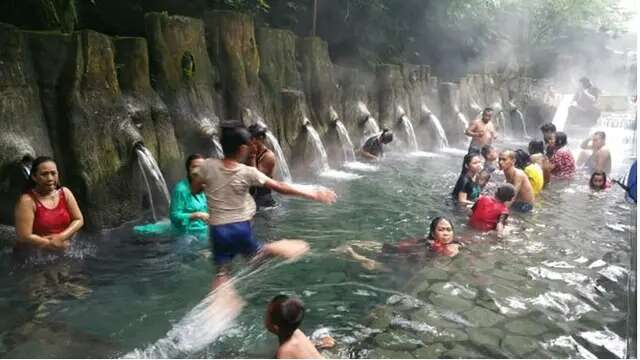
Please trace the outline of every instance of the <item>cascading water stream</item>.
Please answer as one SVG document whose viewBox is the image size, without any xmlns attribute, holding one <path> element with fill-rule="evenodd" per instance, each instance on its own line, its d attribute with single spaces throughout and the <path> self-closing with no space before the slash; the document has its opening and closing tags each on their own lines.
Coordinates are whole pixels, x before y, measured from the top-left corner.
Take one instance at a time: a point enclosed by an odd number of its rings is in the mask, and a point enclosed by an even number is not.
<svg viewBox="0 0 640 360">
<path fill-rule="evenodd" d="M 153 185 L 160 193 L 165 201 L 168 209 L 170 201 L 169 191 L 165 180 L 155 159 L 148 149 L 141 144 L 137 144 L 135 148 L 139 167 L 146 187 L 154 221 L 158 221 L 156 209 L 154 202 L 154 194 L 152 191 L 152 185 L 147 174 L 151 175 L 151 179 L 153 180 Z"/>
<path fill-rule="evenodd" d="M 221 145 L 217 138 L 213 137 L 212 140 L 213 146 L 213 150 L 212 157 L 217 157 L 215 158 L 221 159 L 224 157 L 224 153 Z"/>
<path fill-rule="evenodd" d="M 349 136 L 348 132 L 343 123 L 338 119 L 335 124 L 338 134 L 343 152 L 345 162 L 351 162 L 355 161 L 355 157 L 354 146 Z"/>
<path fill-rule="evenodd" d="M 462 112 L 458 112 L 456 116 L 457 120 L 463 125 L 465 129 L 468 128 L 469 124 L 469 123 L 466 117 Z"/>
<path fill-rule="evenodd" d="M 380 132 L 380 129 L 376 120 L 372 116 L 368 116 L 363 126 L 363 133 L 364 137 L 363 139 L 363 143 L 371 136 Z"/>
<path fill-rule="evenodd" d="M 286 182 L 291 182 L 292 179 L 288 165 L 282 149 L 280 146 L 278 141 L 271 131 L 267 130 L 266 134 L 268 146 L 272 149 L 276 156 L 277 164 L 276 162 L 276 167 L 278 174 L 280 180 Z"/>
<path fill-rule="evenodd" d="M 446 133 L 440 121 L 437 116 L 430 111 L 426 104 L 422 104 L 422 109 L 423 113 L 427 118 L 427 120 L 431 129 L 435 129 L 435 135 L 437 136 L 438 144 L 438 149 L 443 149 L 449 147 L 449 143 L 447 138 Z"/>
<path fill-rule="evenodd" d="M 414 152 L 419 150 L 417 141 L 414 129 L 412 123 L 406 115 L 402 115 L 400 118 L 401 125 L 405 134 L 406 140 L 408 144 L 410 151 Z"/>
<path fill-rule="evenodd" d="M 330 171 L 330 167 L 328 161 L 328 157 L 326 151 L 319 135 L 315 129 L 310 122 L 305 123 L 305 127 L 309 136 L 308 137 L 314 149 L 315 153 L 318 157 L 317 159 L 319 162 L 320 168 L 318 169 L 322 172 Z"/>
<path fill-rule="evenodd" d="M 527 138 L 529 137 L 526 125 L 524 118 L 524 116 L 520 110 L 516 109 L 512 111 L 512 120 L 514 116 L 521 125 L 523 130 L 523 135 L 526 139 Z"/>
<path fill-rule="evenodd" d="M 554 115 L 552 123 L 556 126 L 557 131 L 564 131 L 568 115 L 569 109 L 573 101 L 573 96 L 574 95 L 570 94 L 563 95 Z"/>
</svg>

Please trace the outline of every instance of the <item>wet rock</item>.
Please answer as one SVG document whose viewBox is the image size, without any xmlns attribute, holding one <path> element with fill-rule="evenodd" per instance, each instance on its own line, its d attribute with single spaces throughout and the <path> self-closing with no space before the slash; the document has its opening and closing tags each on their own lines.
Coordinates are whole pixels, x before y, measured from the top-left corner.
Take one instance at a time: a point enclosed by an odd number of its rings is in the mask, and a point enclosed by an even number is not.
<svg viewBox="0 0 640 360">
<path fill-rule="evenodd" d="M 441 317 L 440 313 L 434 310 L 419 310 L 411 314 L 411 320 L 429 325 L 439 329 L 442 328 L 458 328 L 462 327 L 462 325 L 445 319 Z"/>
<path fill-rule="evenodd" d="M 431 286 L 429 290 L 435 293 L 445 295 L 456 296 L 461 297 L 468 300 L 472 300 L 476 297 L 477 291 L 474 289 L 467 286 L 462 286 L 456 283 L 452 282 L 439 282 Z"/>
<path fill-rule="evenodd" d="M 375 359 L 379 358 L 392 359 L 400 359 L 413 358 L 413 356 L 410 352 L 406 351 L 398 351 L 386 349 L 375 349 L 367 353 L 367 358 L 371 358 Z"/>
<path fill-rule="evenodd" d="M 419 359 L 428 359 L 441 358 L 443 354 L 448 350 L 444 345 L 439 343 L 434 343 L 436 344 L 429 345 L 418 349 L 414 352 L 414 356 Z"/>
<path fill-rule="evenodd" d="M 452 296 L 439 294 L 432 294 L 429 299 L 433 304 L 439 308 L 447 309 L 456 312 L 460 312 L 471 309 L 475 306 L 472 302 L 456 296 Z"/>
<path fill-rule="evenodd" d="M 476 326 L 490 327 L 504 320 L 505 318 L 504 316 L 492 311 L 486 309 L 482 307 L 477 306 L 463 313 L 464 317 L 469 321 Z"/>
<path fill-rule="evenodd" d="M 423 344 L 409 333 L 405 331 L 401 330 L 390 330 L 375 336 L 374 340 L 377 345 L 383 348 L 388 350 L 403 351 L 411 351 L 417 348 Z"/>
<path fill-rule="evenodd" d="M 517 357 L 522 357 L 527 354 L 532 352 L 538 348 L 537 341 L 531 338 L 522 336 L 507 335 L 502 341 L 501 346 L 507 351 L 513 354 Z"/>
<path fill-rule="evenodd" d="M 487 358 L 483 354 L 472 348 L 458 344 L 450 350 L 445 353 L 445 357 L 452 358 Z"/>
<path fill-rule="evenodd" d="M 401 66 L 386 64 L 381 64 L 376 67 L 376 76 L 377 94 L 379 110 L 379 123 L 381 127 L 385 126 L 391 128 L 396 122 L 400 115 L 398 111 L 398 106 L 402 106 L 405 111 L 409 111 L 410 107 L 408 101 L 408 96 L 404 87 L 404 81 Z"/>
<path fill-rule="evenodd" d="M 466 332 L 462 330 L 458 329 L 436 329 L 436 331 L 434 332 L 422 334 L 421 338 L 423 342 L 428 344 L 432 343 L 455 342 L 467 341 L 469 338 Z"/>
<path fill-rule="evenodd" d="M 369 315 L 367 319 L 367 323 L 369 328 L 373 329 L 384 330 L 388 328 L 390 324 L 393 317 L 393 311 L 387 307 L 380 306 L 373 310 Z"/>
<path fill-rule="evenodd" d="M 515 320 L 510 322 L 505 325 L 505 328 L 509 331 L 516 334 L 523 335 L 536 336 L 541 334 L 548 330 L 542 325 L 532 321 L 528 320 Z"/>
<path fill-rule="evenodd" d="M 500 345 L 500 341 L 504 335 L 504 333 L 502 330 L 493 328 L 471 328 L 467 330 L 471 342 L 480 347 L 485 347 L 491 349 L 497 349 Z"/>
<path fill-rule="evenodd" d="M 449 276 L 447 272 L 441 269 L 437 268 L 431 268 L 427 270 L 423 272 L 422 272 L 424 279 L 429 280 L 448 280 Z"/>
<path fill-rule="evenodd" d="M 491 271 L 491 272 L 493 276 L 507 280 L 517 282 L 524 282 L 528 280 L 526 277 L 517 274 L 516 272 L 512 271 L 505 271 L 497 269 L 495 269 Z"/>
</svg>

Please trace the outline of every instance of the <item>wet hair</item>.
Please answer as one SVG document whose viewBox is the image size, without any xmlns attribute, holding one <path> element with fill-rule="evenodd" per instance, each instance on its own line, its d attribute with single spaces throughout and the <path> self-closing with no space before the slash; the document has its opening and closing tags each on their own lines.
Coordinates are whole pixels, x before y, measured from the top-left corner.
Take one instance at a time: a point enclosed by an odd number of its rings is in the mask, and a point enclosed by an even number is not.
<svg viewBox="0 0 640 360">
<path fill-rule="evenodd" d="M 488 107 L 484 108 L 482 113 L 492 112 L 495 110 L 491 107 Z"/>
<path fill-rule="evenodd" d="M 262 139 L 266 138 L 267 128 L 264 126 L 260 124 L 254 124 L 248 127 L 249 134 L 250 133 L 252 138 L 258 138 Z"/>
<path fill-rule="evenodd" d="M 544 153 L 544 142 L 542 141 L 537 140 L 533 140 L 529 142 L 528 149 L 530 154 Z"/>
<path fill-rule="evenodd" d="M 190 155 L 186 160 L 185 164 L 188 180 L 191 181 L 192 179 L 190 172 L 190 168 L 191 164 L 194 160 L 200 159 L 204 159 L 206 158 L 202 155 L 198 153 L 197 153 Z"/>
<path fill-rule="evenodd" d="M 521 149 L 517 149 L 516 151 L 515 149 L 515 166 L 518 168 L 523 169 L 527 166 L 531 164 L 531 158 L 529 154 L 525 151 Z"/>
<path fill-rule="evenodd" d="M 268 306 L 269 311 L 271 316 L 271 320 L 273 324 L 278 326 L 278 335 L 282 341 L 291 337 L 297 328 L 298 329 L 304 317 L 305 308 L 303 303 L 300 299 L 291 297 L 284 295 L 276 295 L 271 301 Z"/>
<path fill-rule="evenodd" d="M 427 239 L 432 240 L 436 239 L 434 237 L 436 228 L 441 221 L 447 221 L 451 226 L 453 232 L 454 230 L 454 226 L 452 221 L 445 217 L 435 217 L 431 222 L 429 228 L 429 233 L 427 237 Z"/>
<path fill-rule="evenodd" d="M 552 123 L 545 123 L 540 127 L 540 131 L 544 133 L 549 132 L 555 132 L 557 131 L 556 126 Z"/>
<path fill-rule="evenodd" d="M 476 151 L 470 151 L 469 153 L 465 155 L 463 159 L 463 163 L 461 171 L 461 176 L 466 174 L 468 171 L 468 167 L 472 161 L 474 157 L 481 157 L 480 153 Z"/>
<path fill-rule="evenodd" d="M 567 137 L 566 133 L 562 132 L 557 132 L 556 135 L 555 145 L 556 149 L 558 149 L 562 147 L 567 145 L 568 141 L 567 142 Z"/>
<path fill-rule="evenodd" d="M 392 142 L 393 140 L 393 134 L 390 130 L 385 128 L 382 132 L 380 136 L 382 143 L 386 144 Z"/>
<path fill-rule="evenodd" d="M 598 131 L 593 134 L 594 136 L 598 136 L 601 140 L 605 141 L 606 139 L 606 133 L 603 131 Z"/>
<path fill-rule="evenodd" d="M 489 144 L 485 144 L 481 149 L 481 152 L 480 152 L 483 157 L 486 158 L 490 152 L 494 149 L 495 149 L 493 145 Z"/>
<path fill-rule="evenodd" d="M 488 183 L 491 177 L 491 173 L 489 171 L 482 169 L 484 170 L 481 170 L 478 176 L 479 179 L 486 179 Z"/>
<path fill-rule="evenodd" d="M 589 186 L 591 189 L 598 190 L 602 190 L 606 188 L 607 178 L 607 174 L 603 171 L 595 171 L 591 176 L 589 182 Z M 595 187 L 593 181 L 594 183 L 594 178 L 597 176 L 602 176 L 604 181 L 602 187 L 598 188 Z"/>
<path fill-rule="evenodd" d="M 504 203 L 505 202 L 511 201 L 515 196 L 515 189 L 513 185 L 506 183 L 497 188 L 495 195 L 496 199 Z"/>
<path fill-rule="evenodd" d="M 223 151 L 225 157 L 230 157 L 236 155 L 242 145 L 248 145 L 251 138 L 249 131 L 243 126 L 235 124 L 231 126 L 227 126 L 223 125 L 221 128 L 221 144 Z"/>
<path fill-rule="evenodd" d="M 25 193 L 30 191 L 34 189 L 37 185 L 32 176 L 36 174 L 39 170 L 40 165 L 47 162 L 51 162 L 57 165 L 56 161 L 52 158 L 48 156 L 38 156 L 31 164 L 31 168 L 29 176 L 26 184 L 23 190 Z M 57 184 L 56 188 L 60 188 L 60 184 Z"/>
</svg>

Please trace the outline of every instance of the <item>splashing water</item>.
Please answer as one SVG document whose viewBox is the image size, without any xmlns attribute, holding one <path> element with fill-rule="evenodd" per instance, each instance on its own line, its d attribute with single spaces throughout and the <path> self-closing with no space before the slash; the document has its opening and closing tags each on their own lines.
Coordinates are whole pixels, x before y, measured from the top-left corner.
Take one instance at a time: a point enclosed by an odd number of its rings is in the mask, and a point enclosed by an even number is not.
<svg viewBox="0 0 640 360">
<path fill-rule="evenodd" d="M 380 129 L 376 120 L 371 116 L 369 116 L 366 120 L 363 126 L 363 138 L 362 143 L 364 144 L 365 141 L 370 137 L 380 132 Z"/>
<path fill-rule="evenodd" d="M 427 117 L 427 121 L 428 121 L 431 128 L 436 130 L 435 135 L 437 136 L 438 144 L 438 149 L 443 149 L 449 146 L 449 143 L 447 138 L 446 133 L 440 121 L 436 115 L 431 112 L 427 105 L 423 103 L 421 107 L 423 114 Z"/>
<path fill-rule="evenodd" d="M 319 135 L 313 126 L 308 122 L 305 127 L 309 135 L 307 139 L 309 140 L 314 148 L 315 153 L 319 158 L 317 159 L 320 165 L 319 172 L 325 172 L 331 169 L 328 162 L 328 157 L 324 146 Z"/>
<path fill-rule="evenodd" d="M 213 137 L 212 139 L 213 147 L 213 151 L 211 156 L 216 158 L 221 159 L 224 157 L 224 153 L 222 147 L 220 143 L 216 137 Z"/>
<path fill-rule="evenodd" d="M 400 122 L 406 137 L 410 151 L 417 152 L 418 150 L 418 145 L 414 129 L 412 123 L 406 115 L 402 115 L 400 118 Z"/>
<path fill-rule="evenodd" d="M 278 172 L 279 180 L 286 182 L 291 182 L 292 179 L 288 165 L 282 149 L 280 146 L 278 141 L 271 131 L 267 130 L 266 135 L 268 144 L 275 154 L 277 159 L 276 168 Z"/>
<path fill-rule="evenodd" d="M 344 156 L 345 162 L 351 162 L 355 161 L 354 146 L 349 136 L 348 132 L 343 123 L 338 119 L 335 124 L 341 144 Z"/>
<path fill-rule="evenodd" d="M 552 122 L 556 127 L 557 131 L 564 131 L 568 115 L 569 109 L 573 101 L 573 96 L 574 95 L 570 94 L 563 95 L 554 115 Z"/>
<path fill-rule="evenodd" d="M 465 129 L 468 128 L 469 124 L 469 123 L 466 117 L 462 112 L 458 112 L 457 115 L 457 120 L 463 125 Z"/>
<path fill-rule="evenodd" d="M 140 144 L 136 146 L 136 150 L 138 163 L 146 186 L 154 221 L 158 220 L 157 214 L 155 209 L 151 187 L 147 173 L 150 174 L 156 189 L 159 190 L 168 207 L 170 203 L 170 198 L 168 188 L 166 182 L 154 157 L 144 145 Z"/>
</svg>

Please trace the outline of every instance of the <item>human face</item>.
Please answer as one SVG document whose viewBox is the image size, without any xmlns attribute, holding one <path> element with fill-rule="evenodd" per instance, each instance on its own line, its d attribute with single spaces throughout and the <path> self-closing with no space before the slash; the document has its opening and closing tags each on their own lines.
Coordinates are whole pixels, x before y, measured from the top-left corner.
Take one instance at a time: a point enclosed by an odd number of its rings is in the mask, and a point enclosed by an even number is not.
<svg viewBox="0 0 640 360">
<path fill-rule="evenodd" d="M 48 162 L 41 163 L 36 170 L 31 176 L 35 183 L 38 191 L 45 193 L 50 192 L 56 189 L 58 185 L 59 180 L 57 167 L 55 163 L 50 161 L 46 161 Z"/>
<path fill-rule="evenodd" d="M 552 147 L 556 145 L 556 134 L 554 133 L 549 133 L 548 139 L 547 141 L 547 145 Z"/>
<path fill-rule="evenodd" d="M 551 140 L 551 137 L 554 137 L 555 133 L 551 131 L 546 131 L 548 132 L 543 132 L 544 141 L 548 144 Z"/>
<path fill-rule="evenodd" d="M 498 158 L 498 154 L 496 149 L 492 149 L 487 155 L 486 161 L 490 162 L 494 162 Z"/>
<path fill-rule="evenodd" d="M 592 138 L 592 146 L 596 149 L 598 149 L 604 146 L 604 140 L 601 139 L 600 136 L 596 135 L 593 135 Z"/>
<path fill-rule="evenodd" d="M 482 161 L 480 157 L 481 156 L 474 156 L 471 161 L 467 167 L 469 173 L 475 174 L 479 173 L 482 169 Z"/>
<path fill-rule="evenodd" d="M 498 159 L 498 161 L 500 169 L 504 171 L 504 170 L 512 168 L 515 160 L 509 156 L 505 153 L 501 153 Z"/>
<path fill-rule="evenodd" d="M 445 243 L 450 243 L 453 239 L 453 229 L 450 223 L 446 220 L 442 219 L 438 223 L 435 228 L 434 235 L 434 240 Z"/>
<path fill-rule="evenodd" d="M 491 121 L 493 113 L 492 111 L 484 111 L 482 114 L 482 120 L 485 124 Z"/>
<path fill-rule="evenodd" d="M 200 158 L 199 158 L 191 161 L 189 165 L 189 172 L 192 173 L 194 173 L 192 172 L 203 164 L 205 160 Z"/>
<path fill-rule="evenodd" d="M 592 184 L 592 188 L 597 189 L 603 189 L 605 185 L 605 181 L 603 176 L 599 175 L 597 175 L 593 177 Z"/>
</svg>

